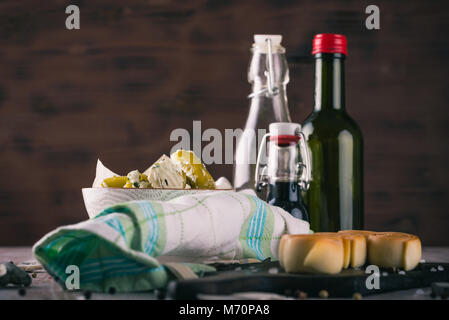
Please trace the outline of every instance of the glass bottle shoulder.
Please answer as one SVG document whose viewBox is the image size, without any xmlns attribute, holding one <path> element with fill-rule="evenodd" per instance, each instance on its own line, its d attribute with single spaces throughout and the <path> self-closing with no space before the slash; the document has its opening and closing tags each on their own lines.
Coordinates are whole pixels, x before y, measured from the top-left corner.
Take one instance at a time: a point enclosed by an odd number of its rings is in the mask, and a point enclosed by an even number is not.
<svg viewBox="0 0 449 320">
<path fill-rule="evenodd" d="M 358 140 L 362 140 L 362 134 L 358 125 L 346 112 L 338 110 L 328 110 L 324 111 L 315 111 L 310 114 L 302 124 L 302 130 L 307 139 L 311 136 L 322 138 L 327 138 L 338 137 L 340 133 L 344 132 L 345 134 L 349 134 Z"/>
</svg>

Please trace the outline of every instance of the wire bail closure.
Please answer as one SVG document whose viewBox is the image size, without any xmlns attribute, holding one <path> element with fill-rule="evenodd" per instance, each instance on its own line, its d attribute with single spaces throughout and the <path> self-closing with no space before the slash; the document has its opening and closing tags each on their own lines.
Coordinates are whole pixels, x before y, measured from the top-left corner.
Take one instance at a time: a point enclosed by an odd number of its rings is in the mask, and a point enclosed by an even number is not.
<svg viewBox="0 0 449 320">
<path fill-rule="evenodd" d="M 303 160 L 301 162 L 297 162 L 295 168 L 295 175 L 297 178 L 296 182 L 302 191 L 306 191 L 309 189 L 311 180 L 311 163 L 309 151 L 307 145 L 306 139 L 303 132 L 299 131 L 295 132 L 295 136 L 299 138 L 296 143 L 299 148 L 300 154 Z M 268 167 L 268 163 L 262 165 L 262 157 L 267 151 L 267 142 L 276 136 L 269 132 L 263 136 L 257 157 L 255 172 L 255 186 L 256 191 L 260 191 L 270 183 L 270 178 Z M 269 153 L 267 157 L 270 157 Z"/>
<path fill-rule="evenodd" d="M 267 87 L 264 88 L 256 92 L 254 92 L 248 95 L 248 98 L 252 98 L 258 96 L 264 95 L 268 98 L 271 98 L 279 94 L 279 88 L 275 86 L 274 81 L 273 55 L 272 54 L 272 43 L 270 37 L 265 40 L 267 43 L 267 53 L 266 66 L 267 70 L 264 73 L 267 79 Z"/>
</svg>

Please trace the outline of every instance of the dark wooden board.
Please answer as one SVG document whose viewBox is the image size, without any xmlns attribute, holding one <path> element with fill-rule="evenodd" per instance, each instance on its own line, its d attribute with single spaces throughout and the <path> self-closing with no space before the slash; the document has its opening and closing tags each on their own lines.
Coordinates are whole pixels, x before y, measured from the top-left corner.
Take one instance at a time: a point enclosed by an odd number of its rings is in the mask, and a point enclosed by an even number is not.
<svg viewBox="0 0 449 320">
<path fill-rule="evenodd" d="M 47 272 L 38 273 L 32 284 L 25 296 L 19 296 L 17 288 L 0 289 L 0 300 L 23 299 L 83 299 L 83 292 L 64 291 L 62 287 L 58 285 Z M 418 290 L 413 289 L 387 292 L 387 293 L 371 295 L 365 299 L 423 299 L 428 300 L 432 299 L 431 294 L 431 288 L 426 288 L 422 287 L 417 295 Z M 13 261 L 17 264 L 26 261 L 32 260 L 33 256 L 30 247 L 0 247 L 0 261 Z M 161 296 L 165 297 L 165 292 L 155 292 L 150 292 L 126 293 L 113 295 L 109 294 L 92 293 L 91 299 L 129 299 L 133 300 L 150 299 L 156 299 Z M 441 261 L 449 264 L 449 247 L 423 247 L 423 258 L 427 261 Z M 219 272 L 232 272 L 237 266 L 235 265 L 219 266 Z M 271 267 L 268 263 L 264 269 L 267 273 Z M 242 269 L 250 270 L 249 266 L 243 266 Z"/>
<path fill-rule="evenodd" d="M 277 293 L 298 298 L 298 291 L 306 292 L 308 297 L 318 297 L 321 290 L 326 290 L 330 298 L 350 298 L 357 292 L 363 296 L 407 289 L 427 287 L 436 282 L 449 282 L 449 263 L 420 263 L 418 267 L 411 271 L 404 272 L 380 269 L 379 288 L 368 289 L 366 282 L 371 273 L 367 274 L 363 269 L 357 270 L 353 269 L 345 270 L 336 275 L 300 274 L 285 273 L 277 262 L 262 262 L 264 263 L 233 266 L 226 266 L 227 270 L 223 270 L 205 277 L 191 280 L 182 280 L 175 283 L 169 293 L 174 299 L 197 299 L 197 294 L 227 295 L 239 292 L 252 292 L 250 291 Z M 273 273 L 276 268 L 279 273 Z"/>
</svg>

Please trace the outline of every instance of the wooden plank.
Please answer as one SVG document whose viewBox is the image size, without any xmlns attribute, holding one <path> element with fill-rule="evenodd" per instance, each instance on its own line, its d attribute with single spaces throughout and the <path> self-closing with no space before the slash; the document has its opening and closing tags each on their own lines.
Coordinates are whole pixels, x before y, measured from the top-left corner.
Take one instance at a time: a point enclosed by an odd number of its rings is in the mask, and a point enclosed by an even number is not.
<svg viewBox="0 0 449 320">
<path fill-rule="evenodd" d="M 253 33 L 281 33 L 287 50 L 291 80 L 287 90 L 293 121 L 301 122 L 311 110 L 313 103 L 313 60 L 310 56 L 313 34 L 320 32 L 340 32 L 348 35 L 349 53 L 346 66 L 347 108 L 363 129 L 365 141 L 366 228 L 382 230 L 391 228 L 417 233 L 425 244 L 449 245 L 449 229 L 448 162 L 447 139 L 449 135 L 447 104 L 449 99 L 447 87 L 449 40 L 445 32 L 449 26 L 449 8 L 446 1 L 423 2 L 395 1 L 378 1 L 381 11 L 381 31 L 367 31 L 364 26 L 364 5 L 357 1 L 336 2 L 331 0 L 291 2 L 230 1 L 139 1 L 97 0 L 80 3 L 82 20 L 80 31 L 67 31 L 64 27 L 66 2 L 51 0 L 36 6 L 34 2 L 6 0 L 0 3 L 0 217 L 1 224 L 0 244 L 30 244 L 45 233 L 61 224 L 77 222 L 85 213 L 79 189 L 91 183 L 96 159 L 100 157 L 109 166 L 123 172 L 145 166 L 171 149 L 170 133 L 175 127 L 191 130 L 192 120 L 202 120 L 203 129 L 214 127 L 221 130 L 243 126 L 248 110 L 247 94 L 251 91 L 245 76 Z M 232 165 L 211 165 L 210 170 L 215 177 L 232 177 Z"/>
</svg>

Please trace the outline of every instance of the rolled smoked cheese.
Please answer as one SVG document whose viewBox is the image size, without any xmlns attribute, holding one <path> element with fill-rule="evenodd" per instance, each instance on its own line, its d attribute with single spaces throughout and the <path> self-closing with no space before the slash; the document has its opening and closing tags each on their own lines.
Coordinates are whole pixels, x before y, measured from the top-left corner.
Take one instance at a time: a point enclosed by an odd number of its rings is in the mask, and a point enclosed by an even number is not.
<svg viewBox="0 0 449 320">
<path fill-rule="evenodd" d="M 281 266 L 288 272 L 304 272 L 334 274 L 338 273 L 344 268 L 355 268 L 363 266 L 367 263 L 386 268 L 399 268 L 409 271 L 416 267 L 421 259 L 421 243 L 418 237 L 410 234 L 395 232 L 377 232 L 362 230 L 344 230 L 336 233 L 327 232 L 303 235 L 282 235 L 279 247 L 279 258 Z"/>
<path fill-rule="evenodd" d="M 422 255 L 421 242 L 418 237 L 410 234 L 395 232 L 381 232 L 368 235 L 368 263 L 382 267 L 400 268 L 406 271 L 412 270 L 418 265 Z"/>
<path fill-rule="evenodd" d="M 339 233 L 325 232 L 319 232 L 314 234 L 326 235 L 332 237 L 340 237 L 343 239 L 344 253 L 344 261 L 343 268 L 346 269 L 350 267 L 353 268 L 361 267 L 365 264 L 367 255 L 367 242 L 365 236 L 360 234 Z"/>
<path fill-rule="evenodd" d="M 302 272 L 311 273 L 337 274 L 342 270 L 344 261 L 344 246 L 342 237 L 316 234 L 300 234 L 296 235 L 283 235 L 280 241 L 279 250 L 279 258 L 281 266 L 288 272 L 298 273 Z"/>
</svg>

